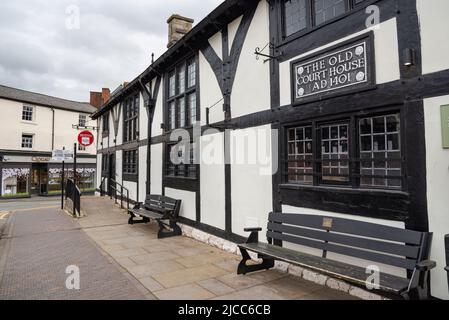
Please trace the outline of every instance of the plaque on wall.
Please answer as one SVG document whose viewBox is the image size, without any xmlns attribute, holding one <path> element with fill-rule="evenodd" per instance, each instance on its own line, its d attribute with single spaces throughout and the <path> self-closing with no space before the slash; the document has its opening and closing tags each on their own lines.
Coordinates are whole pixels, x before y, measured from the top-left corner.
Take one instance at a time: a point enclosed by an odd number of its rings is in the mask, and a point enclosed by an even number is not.
<svg viewBox="0 0 449 320">
<path fill-rule="evenodd" d="M 292 103 L 297 104 L 313 100 L 320 99 L 326 96 L 353 91 L 360 90 L 373 86 L 375 80 L 373 32 L 356 38 L 325 50 L 291 62 L 292 80 Z"/>
</svg>

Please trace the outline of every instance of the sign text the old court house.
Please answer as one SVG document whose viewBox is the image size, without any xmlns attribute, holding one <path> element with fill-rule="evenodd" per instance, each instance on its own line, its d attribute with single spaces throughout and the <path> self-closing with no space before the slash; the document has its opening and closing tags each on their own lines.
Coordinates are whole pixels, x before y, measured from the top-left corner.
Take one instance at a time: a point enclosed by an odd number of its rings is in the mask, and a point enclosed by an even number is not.
<svg viewBox="0 0 449 320">
<path fill-rule="evenodd" d="M 336 48 L 332 48 L 320 53 L 292 62 L 292 81 L 294 86 L 293 101 L 298 102 L 306 98 L 322 94 L 330 94 L 336 90 L 343 89 L 354 89 L 367 86 L 371 83 L 373 78 L 371 65 L 372 61 L 371 54 L 373 50 L 371 48 L 372 43 L 371 37 L 365 37 L 356 41 L 352 40 L 351 43 L 347 43 Z"/>
</svg>

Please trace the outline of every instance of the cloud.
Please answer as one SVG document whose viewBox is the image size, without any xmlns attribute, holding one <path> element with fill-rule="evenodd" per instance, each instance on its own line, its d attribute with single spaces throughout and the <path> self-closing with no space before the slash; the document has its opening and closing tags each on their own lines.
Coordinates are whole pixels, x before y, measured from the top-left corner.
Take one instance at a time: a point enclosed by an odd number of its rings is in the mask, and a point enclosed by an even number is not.
<svg viewBox="0 0 449 320">
<path fill-rule="evenodd" d="M 112 90 L 124 81 L 130 81 L 139 74 L 149 65 L 152 51 L 158 57 L 166 50 L 167 38 L 167 19 L 173 12 L 194 18 L 197 23 L 223 1 L 221 0 L 138 0 L 116 1 L 98 0 L 94 1 L 84 0 L 31 0 L 27 1 L 1 0 L 0 5 L 0 84 L 43 93 L 75 100 L 88 101 L 90 91 L 108 87 Z M 65 10 L 70 6 L 76 6 L 80 13 L 80 28 L 70 30 L 66 28 L 67 15 Z"/>
</svg>

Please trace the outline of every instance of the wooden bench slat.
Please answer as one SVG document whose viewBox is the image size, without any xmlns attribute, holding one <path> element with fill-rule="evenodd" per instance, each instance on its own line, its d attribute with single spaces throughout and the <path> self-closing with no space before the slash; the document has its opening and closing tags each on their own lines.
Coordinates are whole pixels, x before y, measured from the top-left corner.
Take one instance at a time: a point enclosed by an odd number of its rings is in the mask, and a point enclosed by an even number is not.
<svg viewBox="0 0 449 320">
<path fill-rule="evenodd" d="M 416 260 L 406 259 L 368 251 L 331 244 L 299 237 L 291 236 L 284 234 L 267 231 L 267 237 L 274 239 L 288 242 L 313 248 L 362 259 L 376 262 L 412 270 L 416 267 Z"/>
<path fill-rule="evenodd" d="M 336 232 L 343 233 L 391 241 L 406 243 L 416 245 L 421 245 L 422 233 L 420 232 L 364 222 L 346 219 L 331 217 L 327 217 L 316 215 L 274 213 L 270 213 L 269 218 L 270 222 L 294 225 L 324 230 L 330 230 Z M 328 228 L 323 225 L 323 219 L 327 219 L 332 222 L 332 227 Z"/>
<path fill-rule="evenodd" d="M 239 247 L 264 255 L 276 258 L 278 260 L 290 263 L 328 275 L 332 277 L 364 286 L 366 283 L 368 276 L 365 268 L 359 267 L 344 263 L 319 257 L 285 248 L 262 243 L 241 244 Z M 389 293 L 399 294 L 407 290 L 410 280 L 381 272 L 380 277 L 380 289 Z"/>
<path fill-rule="evenodd" d="M 417 259 L 420 251 L 420 247 L 394 243 L 351 236 L 343 234 L 338 234 L 319 230 L 307 229 L 300 227 L 273 223 L 269 221 L 267 229 L 271 231 L 284 233 L 302 237 L 325 241 L 371 250 L 382 252 L 405 257 Z"/>
<path fill-rule="evenodd" d="M 153 219 L 159 220 L 164 216 L 158 213 L 146 210 L 140 209 L 134 209 L 130 211 L 139 216 L 148 218 Z"/>
</svg>

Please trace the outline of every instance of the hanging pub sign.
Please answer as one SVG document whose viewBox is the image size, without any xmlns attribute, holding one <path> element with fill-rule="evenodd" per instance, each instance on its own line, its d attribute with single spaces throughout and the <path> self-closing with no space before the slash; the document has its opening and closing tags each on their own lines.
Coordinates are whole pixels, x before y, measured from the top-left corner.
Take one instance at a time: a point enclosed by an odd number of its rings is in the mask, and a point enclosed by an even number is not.
<svg viewBox="0 0 449 320">
<path fill-rule="evenodd" d="M 375 78 L 374 73 L 374 66 L 373 33 L 365 35 L 326 50 L 292 62 L 291 65 L 293 91 L 292 100 L 294 104 L 308 101 L 344 91 L 350 91 L 370 87 L 372 86 Z"/>
</svg>

